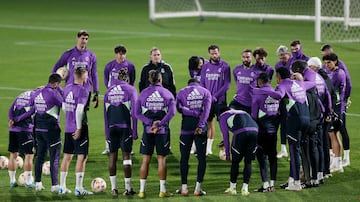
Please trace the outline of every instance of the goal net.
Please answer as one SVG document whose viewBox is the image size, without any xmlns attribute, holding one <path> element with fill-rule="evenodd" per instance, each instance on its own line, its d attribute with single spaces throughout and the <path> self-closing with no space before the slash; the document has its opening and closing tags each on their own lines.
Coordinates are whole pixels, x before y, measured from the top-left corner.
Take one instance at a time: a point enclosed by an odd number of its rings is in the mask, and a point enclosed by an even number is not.
<svg viewBox="0 0 360 202">
<path fill-rule="evenodd" d="M 199 17 L 202 21 L 205 17 L 242 18 L 248 19 L 253 18 L 262 19 L 292 20 L 313 21 L 314 24 L 315 41 L 319 42 L 354 41 L 360 41 L 360 0 L 149 0 L 149 9 L 150 19 L 153 21 L 160 18 Z"/>
</svg>

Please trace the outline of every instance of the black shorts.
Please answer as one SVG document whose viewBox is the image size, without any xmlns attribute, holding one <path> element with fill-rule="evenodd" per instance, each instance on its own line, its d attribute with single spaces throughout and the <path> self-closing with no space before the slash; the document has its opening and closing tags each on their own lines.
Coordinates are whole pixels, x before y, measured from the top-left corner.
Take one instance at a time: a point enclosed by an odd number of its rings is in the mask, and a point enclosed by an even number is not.
<svg viewBox="0 0 360 202">
<path fill-rule="evenodd" d="M 167 134 L 152 134 L 144 133 L 141 141 L 140 148 L 140 153 L 146 155 L 152 155 L 154 151 L 154 147 L 156 147 L 156 149 L 157 155 L 166 156 L 169 154 L 170 150 L 170 146 L 169 135 Z"/>
<path fill-rule="evenodd" d="M 229 108 L 237 110 L 242 110 L 248 113 L 249 114 L 251 114 L 251 108 L 250 106 L 246 106 L 238 102 L 235 99 L 231 101 L 229 105 Z"/>
<path fill-rule="evenodd" d="M 12 153 L 19 152 L 19 153 L 28 154 L 33 154 L 34 140 L 34 136 L 33 138 L 32 132 L 11 132 L 10 130 L 9 135 L 9 140 L 8 151 Z"/>
<path fill-rule="evenodd" d="M 73 133 L 65 133 L 64 144 L 63 152 L 69 154 L 82 154 L 86 155 L 88 154 L 89 144 L 88 131 L 88 127 L 87 125 L 83 125 L 82 128 L 80 138 L 76 140 L 73 139 Z"/>
<path fill-rule="evenodd" d="M 243 132 L 234 136 L 231 147 L 232 161 L 239 162 L 245 157 L 245 160 L 254 160 L 257 146 L 257 132 L 251 131 L 247 131 L 249 132 Z"/>
<path fill-rule="evenodd" d="M 222 109 L 226 108 L 227 106 L 226 102 L 222 103 L 212 103 L 211 105 L 210 114 L 209 112 L 208 122 L 212 121 L 216 114 L 217 120 L 220 115 L 221 111 L 223 111 Z"/>
<path fill-rule="evenodd" d="M 132 151 L 132 147 L 133 141 L 132 136 L 130 132 L 129 128 L 124 128 L 112 127 L 110 128 L 109 129 L 109 136 L 107 141 L 109 144 L 110 153 L 111 152 L 117 152 L 120 147 L 123 152 L 130 152 Z"/>
</svg>

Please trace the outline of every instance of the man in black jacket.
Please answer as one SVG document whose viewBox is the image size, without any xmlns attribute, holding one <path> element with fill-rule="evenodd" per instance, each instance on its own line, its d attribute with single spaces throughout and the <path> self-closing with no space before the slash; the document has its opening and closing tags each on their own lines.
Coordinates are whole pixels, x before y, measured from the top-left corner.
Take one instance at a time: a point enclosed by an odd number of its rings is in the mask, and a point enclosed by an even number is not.
<svg viewBox="0 0 360 202">
<path fill-rule="evenodd" d="M 139 84 L 139 88 L 140 92 L 149 86 L 150 82 L 149 84 L 148 78 L 149 76 L 148 74 L 150 70 L 155 70 L 161 73 L 162 77 L 162 85 L 167 89 L 176 97 L 176 91 L 175 82 L 173 74 L 173 71 L 170 65 L 163 61 L 160 49 L 156 47 L 153 47 L 150 52 L 150 59 L 151 59 L 142 69 Z"/>
</svg>

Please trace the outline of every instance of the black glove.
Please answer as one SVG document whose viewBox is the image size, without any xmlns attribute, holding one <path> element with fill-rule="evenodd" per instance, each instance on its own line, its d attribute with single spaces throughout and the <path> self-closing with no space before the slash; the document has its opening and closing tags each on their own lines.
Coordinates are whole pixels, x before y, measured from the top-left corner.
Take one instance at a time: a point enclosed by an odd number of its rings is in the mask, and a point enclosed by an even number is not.
<svg viewBox="0 0 360 202">
<path fill-rule="evenodd" d="M 93 97 L 92 101 L 93 103 L 93 107 L 96 108 L 98 107 L 99 103 L 98 96 L 98 92 L 96 92 Z"/>
</svg>

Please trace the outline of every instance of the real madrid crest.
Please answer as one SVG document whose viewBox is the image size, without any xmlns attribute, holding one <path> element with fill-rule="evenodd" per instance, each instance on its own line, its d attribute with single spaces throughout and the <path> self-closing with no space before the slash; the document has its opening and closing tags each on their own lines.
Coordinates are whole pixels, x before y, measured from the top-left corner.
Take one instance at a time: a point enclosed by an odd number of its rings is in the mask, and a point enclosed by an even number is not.
<svg viewBox="0 0 360 202">
<path fill-rule="evenodd" d="M 161 73 L 164 74 L 165 72 L 164 68 L 161 68 Z"/>
</svg>

